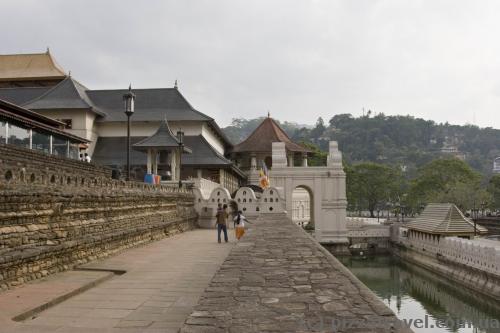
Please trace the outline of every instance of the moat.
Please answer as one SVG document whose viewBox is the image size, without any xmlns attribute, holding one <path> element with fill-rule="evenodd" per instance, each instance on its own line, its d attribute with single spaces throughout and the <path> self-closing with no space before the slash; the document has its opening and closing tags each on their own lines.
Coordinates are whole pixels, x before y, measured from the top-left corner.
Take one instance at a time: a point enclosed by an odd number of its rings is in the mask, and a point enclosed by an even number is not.
<svg viewBox="0 0 500 333">
<path fill-rule="evenodd" d="M 398 318 L 408 323 L 412 322 L 411 328 L 415 332 L 441 333 L 439 332 L 480 333 L 500 332 L 500 305 L 482 296 L 469 291 L 457 284 L 452 283 L 420 267 L 413 267 L 392 256 L 355 257 L 339 257 L 340 261 L 387 305 L 394 311 Z"/>
</svg>

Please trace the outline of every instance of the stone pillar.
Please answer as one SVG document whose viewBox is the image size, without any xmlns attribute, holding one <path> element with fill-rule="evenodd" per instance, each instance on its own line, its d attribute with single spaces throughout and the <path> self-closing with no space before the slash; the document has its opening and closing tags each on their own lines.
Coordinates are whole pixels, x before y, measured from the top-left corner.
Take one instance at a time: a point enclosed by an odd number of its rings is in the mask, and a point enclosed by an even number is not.
<svg viewBox="0 0 500 333">
<path fill-rule="evenodd" d="M 152 156 L 151 149 L 148 148 L 147 153 L 147 173 L 150 174 L 152 173 Z"/>
<path fill-rule="evenodd" d="M 181 169 L 180 171 L 181 165 L 181 159 L 182 153 L 179 147 L 176 151 L 176 180 L 179 181 L 180 179 L 181 173 L 180 175 Z"/>
<path fill-rule="evenodd" d="M 302 167 L 308 167 L 308 164 L 307 155 L 305 152 L 302 156 Z"/>
<path fill-rule="evenodd" d="M 170 153 L 170 157 L 171 173 L 171 180 L 174 181 L 178 180 L 177 177 L 177 149 L 172 149 Z"/>
<path fill-rule="evenodd" d="M 273 142 L 272 145 L 272 162 L 273 168 L 287 167 L 287 158 L 285 144 L 284 142 Z"/>
<path fill-rule="evenodd" d="M 324 187 L 325 191 L 322 192 L 322 197 L 317 199 L 321 202 L 315 204 L 319 204 L 320 217 L 315 213 L 316 238 L 319 242 L 325 245 L 333 252 L 339 254 L 343 253 L 348 254 L 348 235 L 346 223 L 346 212 L 347 202 L 346 198 L 345 175 L 342 165 L 342 156 L 338 148 L 337 142 L 331 141 L 329 145 L 329 153 L 327 161 L 328 176 L 315 185 L 315 193 L 320 193 L 320 187 Z"/>
<path fill-rule="evenodd" d="M 294 165 L 294 157 L 293 152 L 292 154 L 288 154 L 287 158 L 288 162 L 288 166 L 291 167 L 295 166 Z"/>
<path fill-rule="evenodd" d="M 202 169 L 197 169 L 197 178 L 200 179 L 202 178 Z"/>
<path fill-rule="evenodd" d="M 152 170 L 155 175 L 159 174 L 158 173 L 158 152 L 155 148 L 154 150 L 153 148 L 151 156 L 153 160 L 153 170 Z"/>
<path fill-rule="evenodd" d="M 257 168 L 257 162 L 256 155 L 254 154 L 251 155 L 251 159 L 250 166 L 251 170 L 256 170 Z"/>
</svg>

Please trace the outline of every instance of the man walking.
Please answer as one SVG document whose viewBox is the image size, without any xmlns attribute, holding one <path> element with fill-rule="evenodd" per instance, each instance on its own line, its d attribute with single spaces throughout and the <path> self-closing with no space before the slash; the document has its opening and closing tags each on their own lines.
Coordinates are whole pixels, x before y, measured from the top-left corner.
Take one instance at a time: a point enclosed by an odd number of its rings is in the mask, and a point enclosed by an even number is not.
<svg viewBox="0 0 500 333">
<path fill-rule="evenodd" d="M 224 233 L 224 238 L 226 243 L 228 242 L 227 227 L 227 219 L 229 215 L 228 216 L 227 210 L 227 206 L 225 203 L 221 209 L 219 203 L 219 207 L 217 211 L 216 217 L 216 221 L 218 233 L 218 243 L 221 243 L 221 231 L 225 232 Z"/>
</svg>

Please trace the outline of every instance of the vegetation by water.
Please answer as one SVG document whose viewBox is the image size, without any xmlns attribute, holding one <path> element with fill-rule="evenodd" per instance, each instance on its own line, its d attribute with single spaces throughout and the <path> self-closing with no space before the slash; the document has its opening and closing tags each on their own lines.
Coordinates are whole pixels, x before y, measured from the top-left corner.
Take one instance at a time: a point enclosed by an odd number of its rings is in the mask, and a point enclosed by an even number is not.
<svg viewBox="0 0 500 333">
<path fill-rule="evenodd" d="M 420 268 L 415 268 L 391 256 L 375 256 L 373 257 L 347 257 L 339 258 L 351 271 L 387 305 L 394 311 L 399 318 L 407 323 L 411 323 L 412 330 L 417 333 L 442 333 L 446 332 L 469 333 L 500 333 L 500 305 L 485 297 L 469 291 L 458 285 L 454 285 L 448 281 L 430 272 Z"/>
</svg>

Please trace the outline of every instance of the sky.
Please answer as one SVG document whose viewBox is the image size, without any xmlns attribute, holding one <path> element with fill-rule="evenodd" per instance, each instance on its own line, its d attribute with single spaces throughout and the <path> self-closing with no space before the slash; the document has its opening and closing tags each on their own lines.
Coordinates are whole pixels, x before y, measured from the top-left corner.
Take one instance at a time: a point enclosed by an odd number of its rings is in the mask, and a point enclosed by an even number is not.
<svg viewBox="0 0 500 333">
<path fill-rule="evenodd" d="M 500 1 L 434 0 L 192 0 L 119 0 L 1 0 L 0 5 L 0 30 L 2 34 L 0 54 L 44 52 L 48 46 L 60 65 L 90 89 L 125 88 L 131 83 L 133 88 L 172 87 L 176 79 L 182 93 L 195 108 L 214 118 L 222 126 L 228 125 L 233 118 L 254 118 L 270 114 L 276 119 L 313 125 L 320 116 L 327 121 L 336 114 L 349 113 L 358 116 L 369 110 L 375 113 L 410 115 L 436 121 L 500 128 L 500 44 L 498 36 L 500 29 Z"/>
</svg>

